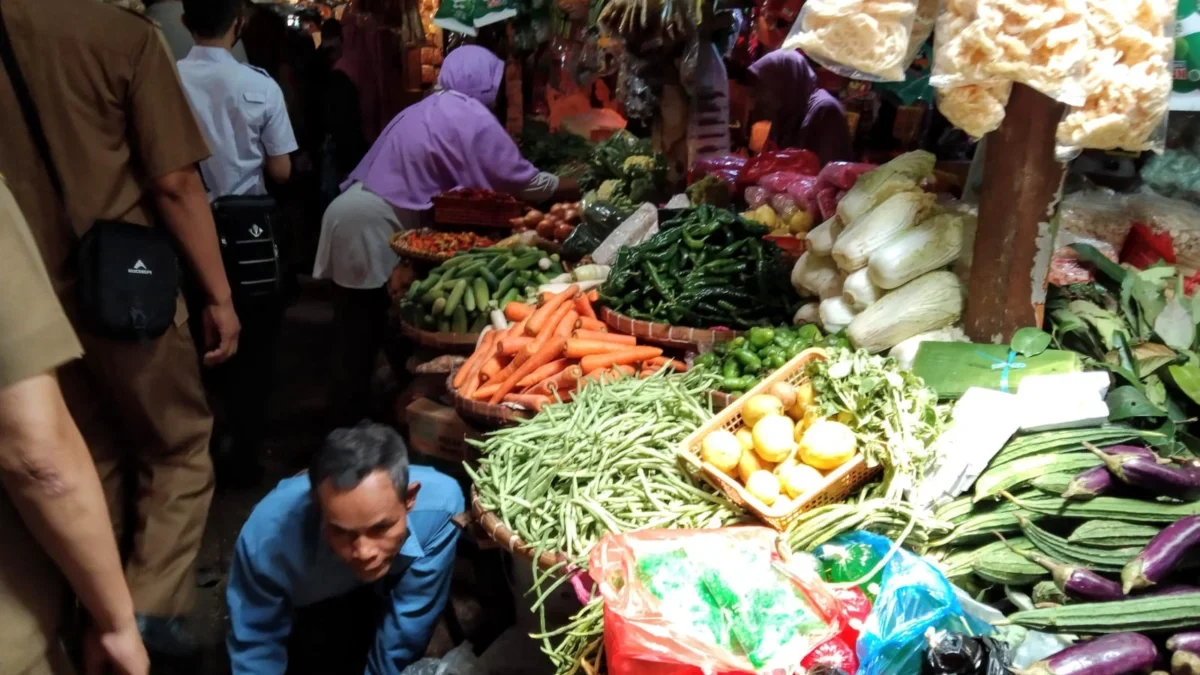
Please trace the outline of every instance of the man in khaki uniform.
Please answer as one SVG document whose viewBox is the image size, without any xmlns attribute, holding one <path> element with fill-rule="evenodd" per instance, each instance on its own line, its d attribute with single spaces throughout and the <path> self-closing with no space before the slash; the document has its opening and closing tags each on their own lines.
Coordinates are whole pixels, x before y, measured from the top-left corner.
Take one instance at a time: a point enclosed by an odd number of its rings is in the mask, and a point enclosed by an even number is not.
<svg viewBox="0 0 1200 675">
<path fill-rule="evenodd" d="M 100 660 L 115 666 L 119 675 L 147 675 L 148 665 L 108 518 L 103 491 L 83 440 L 67 410 L 52 371 L 81 354 L 80 345 L 54 293 L 35 244 L 10 192 L 0 177 L 0 264 L 5 282 L 0 285 L 0 540 L 0 669 L 5 675 L 65 675 L 70 672 L 58 635 L 66 577 L 91 617 L 87 653 L 90 667 Z"/>
<path fill-rule="evenodd" d="M 193 605 L 194 567 L 214 487 L 208 446 L 212 426 L 181 301 L 174 325 L 162 337 L 146 342 L 122 342 L 91 334 L 78 322 L 74 289 L 76 278 L 70 257 L 80 234 L 102 218 L 168 228 L 205 295 L 206 364 L 223 362 L 235 352 L 239 327 L 219 252 L 215 229 L 195 164 L 210 154 L 178 82 L 173 60 L 153 23 L 137 14 L 90 0 L 0 0 L 0 7 L 15 56 L 28 86 L 65 191 L 66 208 L 58 198 L 24 120 L 8 72 L 0 72 L 0 167 L 30 225 L 52 281 L 84 347 L 86 356 L 58 371 L 65 399 L 95 459 L 118 534 L 127 495 L 136 495 L 136 515 L 125 571 L 143 635 L 150 650 L 185 656 L 196 649 L 182 621 Z"/>
</svg>

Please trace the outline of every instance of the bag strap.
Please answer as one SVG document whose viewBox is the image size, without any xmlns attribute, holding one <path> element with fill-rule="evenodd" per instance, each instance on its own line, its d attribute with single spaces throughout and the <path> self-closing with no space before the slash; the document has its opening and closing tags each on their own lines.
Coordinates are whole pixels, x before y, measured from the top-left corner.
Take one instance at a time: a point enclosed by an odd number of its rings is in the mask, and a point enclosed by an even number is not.
<svg viewBox="0 0 1200 675">
<path fill-rule="evenodd" d="M 7 72 L 32 141 L 45 166 L 53 188 L 65 210 L 67 207 L 64 186 L 51 153 L 49 144 L 34 101 L 31 95 L 26 81 L 17 61 L 10 37 L 4 21 L 2 9 L 0 11 L 0 60 Z"/>
</svg>

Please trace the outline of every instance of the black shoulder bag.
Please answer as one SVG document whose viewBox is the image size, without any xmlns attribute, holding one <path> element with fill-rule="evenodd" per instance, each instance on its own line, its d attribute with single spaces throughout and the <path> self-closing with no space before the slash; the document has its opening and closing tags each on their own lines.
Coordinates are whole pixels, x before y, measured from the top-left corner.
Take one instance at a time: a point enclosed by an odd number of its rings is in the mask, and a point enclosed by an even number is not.
<svg viewBox="0 0 1200 675">
<path fill-rule="evenodd" d="M 82 327 L 101 336 L 130 341 L 154 339 L 164 334 L 174 321 L 180 277 L 179 262 L 169 235 L 160 228 L 119 221 L 97 220 L 79 239 L 76 255 L 78 278 L 76 291 Z M 0 12 L 0 57 L 7 72 L 31 138 L 45 166 L 54 190 L 68 217 L 70 212 L 62 180 L 55 163 L 33 99 L 18 63 Z"/>
<path fill-rule="evenodd" d="M 278 243 L 282 228 L 282 218 L 274 198 L 268 195 L 229 195 L 216 198 L 211 205 L 227 277 L 230 284 L 236 305 L 247 301 L 268 299 L 277 296 L 281 292 L 283 277 L 283 266 Z M 209 189 L 199 164 L 197 170 L 205 187 Z"/>
</svg>

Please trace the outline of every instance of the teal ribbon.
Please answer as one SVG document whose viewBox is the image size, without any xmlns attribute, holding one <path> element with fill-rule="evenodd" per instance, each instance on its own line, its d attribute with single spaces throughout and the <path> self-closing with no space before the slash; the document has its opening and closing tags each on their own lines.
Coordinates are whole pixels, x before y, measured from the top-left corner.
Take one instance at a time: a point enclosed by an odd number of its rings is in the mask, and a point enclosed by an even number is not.
<svg viewBox="0 0 1200 675">
<path fill-rule="evenodd" d="M 975 353 L 988 359 L 994 362 L 991 366 L 991 370 L 1001 370 L 1000 391 L 1005 393 L 1009 393 L 1009 374 L 1012 369 L 1023 369 L 1027 367 L 1027 364 L 1023 362 L 1015 362 L 1018 354 L 1010 348 L 1008 352 L 1007 359 L 999 359 L 985 352 L 975 349 Z"/>
</svg>

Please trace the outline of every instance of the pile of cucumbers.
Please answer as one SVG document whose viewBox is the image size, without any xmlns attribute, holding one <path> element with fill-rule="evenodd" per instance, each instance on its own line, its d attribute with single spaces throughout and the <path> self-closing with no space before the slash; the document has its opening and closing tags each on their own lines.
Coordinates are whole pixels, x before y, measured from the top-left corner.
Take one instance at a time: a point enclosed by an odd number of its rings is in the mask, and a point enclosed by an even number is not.
<svg viewBox="0 0 1200 675">
<path fill-rule="evenodd" d="M 537 248 L 520 244 L 509 247 L 473 248 L 452 258 L 433 270 L 426 278 L 412 285 L 400 303 L 400 312 L 405 321 L 421 330 L 457 333 L 479 333 L 490 321 L 489 313 L 515 300 L 530 301 L 536 299 L 538 286 L 563 272 L 558 255 L 546 253 Z"/>
</svg>

